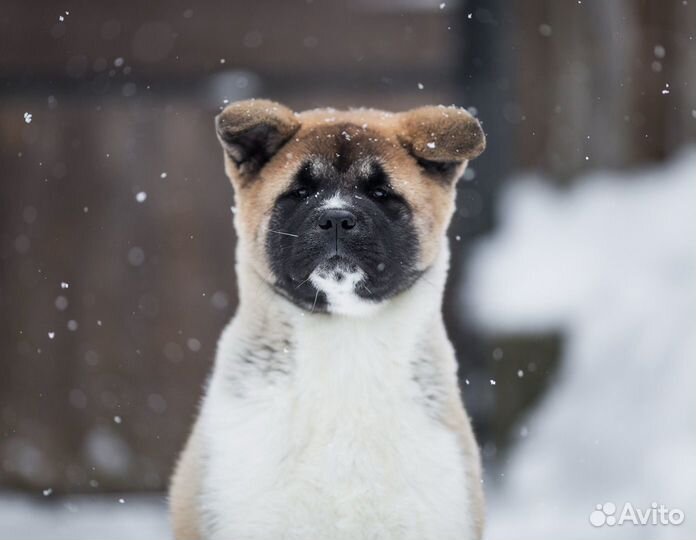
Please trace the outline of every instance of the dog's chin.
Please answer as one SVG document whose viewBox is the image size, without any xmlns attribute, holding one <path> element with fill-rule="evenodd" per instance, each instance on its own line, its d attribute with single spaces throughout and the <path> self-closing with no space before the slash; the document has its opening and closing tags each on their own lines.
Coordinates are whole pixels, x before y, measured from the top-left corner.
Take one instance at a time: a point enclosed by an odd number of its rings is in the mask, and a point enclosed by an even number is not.
<svg viewBox="0 0 696 540">
<path fill-rule="evenodd" d="M 306 274 L 293 276 L 288 274 L 284 279 L 280 279 L 273 285 L 276 292 L 299 307 L 311 313 L 335 315 L 356 316 L 366 316 L 376 312 L 383 302 L 372 298 L 372 293 L 368 284 L 370 280 L 362 268 L 356 263 L 344 257 L 331 257 L 320 262 Z"/>
<path fill-rule="evenodd" d="M 339 315 L 356 316 L 367 316 L 378 310 L 380 303 L 371 300 L 365 272 L 356 264 L 350 260 L 334 257 L 325 262 L 318 265 L 310 274 L 309 281 L 315 289 L 321 293 L 325 299 L 326 312 Z"/>
</svg>

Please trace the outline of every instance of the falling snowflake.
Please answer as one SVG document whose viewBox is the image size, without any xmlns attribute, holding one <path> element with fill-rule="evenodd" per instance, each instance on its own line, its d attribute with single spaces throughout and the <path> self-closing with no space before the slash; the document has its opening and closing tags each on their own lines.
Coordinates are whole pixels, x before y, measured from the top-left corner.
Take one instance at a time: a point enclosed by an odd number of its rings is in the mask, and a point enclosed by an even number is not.
<svg viewBox="0 0 696 540">
<path fill-rule="evenodd" d="M 121 424 L 122 423 L 122 419 L 119 415 L 113 417 L 113 421 L 117 424 Z"/>
<path fill-rule="evenodd" d="M 61 284 L 60 283 L 62 289 L 68 289 L 69 287 L 69 283 L 62 281 Z"/>
<path fill-rule="evenodd" d="M 420 81 L 417 85 L 417 86 L 419 90 L 423 90 L 424 88 L 424 86 Z"/>
<path fill-rule="evenodd" d="M 496 381 L 494 379 L 490 379 L 490 381 L 489 381 L 491 386 L 495 386 L 496 385 Z"/>
<path fill-rule="evenodd" d="M 168 175 L 167 174 L 166 172 L 162 172 L 160 175 L 160 178 L 165 179 L 166 179 Z"/>
<path fill-rule="evenodd" d="M 48 334 L 49 339 L 53 340 L 55 336 L 55 332 L 53 331 L 49 331 Z"/>
<path fill-rule="evenodd" d="M 47 488 L 42 491 L 43 495 L 44 496 L 46 497 L 51 495 L 53 493 L 53 489 L 51 488 Z"/>
<path fill-rule="evenodd" d="M 25 123 L 30 124 L 32 121 L 33 116 L 31 113 L 27 112 L 25 112 L 24 115 L 24 119 Z"/>
<path fill-rule="evenodd" d="M 135 197 L 137 202 L 139 203 L 143 203 L 147 198 L 147 193 L 143 191 L 141 191 L 137 193 Z"/>
</svg>

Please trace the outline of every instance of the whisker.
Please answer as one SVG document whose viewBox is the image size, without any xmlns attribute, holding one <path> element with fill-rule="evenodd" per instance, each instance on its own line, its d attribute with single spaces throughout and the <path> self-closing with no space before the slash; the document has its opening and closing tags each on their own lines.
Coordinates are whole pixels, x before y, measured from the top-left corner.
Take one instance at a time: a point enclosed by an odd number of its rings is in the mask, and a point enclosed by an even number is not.
<svg viewBox="0 0 696 540">
<path fill-rule="evenodd" d="M 288 236 L 297 238 L 300 236 L 297 234 L 295 234 L 287 232 L 279 231 L 268 229 L 268 231 L 274 233 Z"/>
<path fill-rule="evenodd" d="M 419 279 L 433 288 L 437 289 L 437 286 L 433 283 L 424 277 L 423 274 L 421 274 L 418 279 Z"/>
<path fill-rule="evenodd" d="M 297 289 L 308 281 L 309 281 L 311 277 L 311 273 L 310 276 L 298 284 L 295 288 L 296 289 Z"/>
<path fill-rule="evenodd" d="M 317 302 L 319 291 L 318 289 L 317 289 L 314 300 L 311 310 L 311 313 L 313 313 Z"/>
</svg>

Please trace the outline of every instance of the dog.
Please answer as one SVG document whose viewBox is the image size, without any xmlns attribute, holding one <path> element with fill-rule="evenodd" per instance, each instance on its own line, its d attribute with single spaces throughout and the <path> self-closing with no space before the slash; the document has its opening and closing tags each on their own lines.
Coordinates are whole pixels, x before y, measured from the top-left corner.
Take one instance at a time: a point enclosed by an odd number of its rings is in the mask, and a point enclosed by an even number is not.
<svg viewBox="0 0 696 540">
<path fill-rule="evenodd" d="M 479 451 L 460 397 L 455 356 L 442 322 L 441 303 L 450 258 L 446 232 L 455 207 L 455 187 L 468 162 L 485 150 L 485 137 L 479 122 L 463 108 L 426 106 L 397 114 L 371 109 L 348 110 L 320 109 L 296 113 L 281 104 L 265 100 L 247 100 L 228 105 L 216 118 L 216 132 L 224 150 L 225 169 L 235 192 L 236 267 L 239 289 L 239 308 L 219 340 L 214 368 L 198 416 L 171 481 L 170 506 L 176 540 L 331 539 L 465 540 L 482 538 L 484 511 Z"/>
</svg>

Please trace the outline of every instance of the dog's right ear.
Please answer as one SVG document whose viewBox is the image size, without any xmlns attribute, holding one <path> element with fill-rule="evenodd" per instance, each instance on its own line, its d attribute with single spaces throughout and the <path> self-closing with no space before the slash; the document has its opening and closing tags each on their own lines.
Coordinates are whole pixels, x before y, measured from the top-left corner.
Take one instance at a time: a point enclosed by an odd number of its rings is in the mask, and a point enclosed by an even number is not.
<svg viewBox="0 0 696 540">
<path fill-rule="evenodd" d="M 227 155 L 241 175 L 253 174 L 259 171 L 263 166 L 299 128 L 300 124 L 292 110 L 276 102 L 265 100 L 247 100 L 229 104 L 216 118 L 216 129 L 218 137 Z"/>
</svg>

